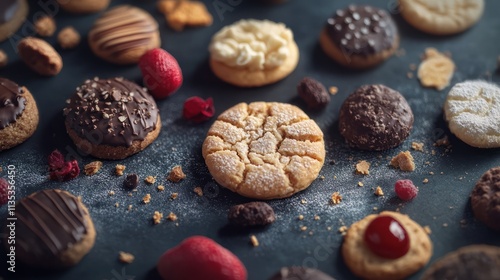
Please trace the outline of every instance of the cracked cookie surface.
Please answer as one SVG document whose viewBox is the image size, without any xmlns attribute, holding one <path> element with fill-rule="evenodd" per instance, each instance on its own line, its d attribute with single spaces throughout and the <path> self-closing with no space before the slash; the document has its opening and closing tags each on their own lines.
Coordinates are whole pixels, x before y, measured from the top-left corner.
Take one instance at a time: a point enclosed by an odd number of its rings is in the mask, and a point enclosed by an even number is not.
<svg viewBox="0 0 500 280">
<path fill-rule="evenodd" d="M 288 197 L 299 191 L 306 189 L 317 176 L 323 165 L 325 157 L 325 148 L 322 131 L 315 122 L 308 117 L 302 110 L 293 105 L 281 103 L 255 102 L 249 104 L 243 103 L 238 104 L 222 113 L 209 130 L 202 149 L 203 156 L 211 174 L 219 184 L 243 196 L 259 199 L 272 199 Z"/>
</svg>

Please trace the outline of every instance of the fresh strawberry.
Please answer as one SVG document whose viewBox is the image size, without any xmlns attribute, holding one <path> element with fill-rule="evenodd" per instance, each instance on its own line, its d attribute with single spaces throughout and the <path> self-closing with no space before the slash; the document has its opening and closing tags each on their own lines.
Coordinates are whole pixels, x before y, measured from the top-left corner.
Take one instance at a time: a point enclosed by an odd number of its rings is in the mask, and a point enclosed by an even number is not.
<svg viewBox="0 0 500 280">
<path fill-rule="evenodd" d="M 144 83 L 154 97 L 158 99 L 162 99 L 171 95 L 182 85 L 183 79 L 181 68 L 180 68 L 176 59 L 166 51 L 157 47 L 145 53 L 140 59 L 139 64 L 142 74 Z"/>
<path fill-rule="evenodd" d="M 240 260 L 232 253 L 211 239 L 203 236 L 194 236 L 186 239 L 177 246 L 164 253 L 160 258 L 157 267 L 159 273 L 164 280 L 191 280 L 206 279 L 229 280 L 247 280 L 247 273 L 246 269 Z"/>
<path fill-rule="evenodd" d="M 0 178 L 0 206 L 8 203 L 8 189 L 9 185 L 6 179 L 2 178 Z"/>
</svg>

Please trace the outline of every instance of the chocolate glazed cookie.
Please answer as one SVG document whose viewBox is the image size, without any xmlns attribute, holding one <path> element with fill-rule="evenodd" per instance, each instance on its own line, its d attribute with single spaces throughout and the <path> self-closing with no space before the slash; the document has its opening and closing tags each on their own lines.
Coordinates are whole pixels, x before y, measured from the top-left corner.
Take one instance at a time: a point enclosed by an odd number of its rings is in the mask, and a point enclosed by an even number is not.
<svg viewBox="0 0 500 280">
<path fill-rule="evenodd" d="M 477 183 L 470 196 L 472 208 L 474 214 L 476 218 L 484 223 L 489 227 L 500 232 L 500 167 L 494 167 L 484 173 Z"/>
<path fill-rule="evenodd" d="M 364 150 L 379 151 L 390 149 L 400 145 L 409 135 L 413 126 L 414 118 L 412 111 L 405 98 L 398 92 L 390 88 L 383 85 L 363 85 L 346 98 L 340 110 L 339 123 L 339 129 L 341 134 L 346 140 L 348 144 L 352 147 Z"/>
</svg>

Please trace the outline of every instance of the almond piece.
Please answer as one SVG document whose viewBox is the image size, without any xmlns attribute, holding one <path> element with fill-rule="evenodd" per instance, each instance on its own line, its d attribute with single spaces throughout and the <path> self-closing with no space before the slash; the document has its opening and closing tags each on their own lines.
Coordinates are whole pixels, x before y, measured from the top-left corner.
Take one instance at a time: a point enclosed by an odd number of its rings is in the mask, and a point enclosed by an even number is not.
<svg viewBox="0 0 500 280">
<path fill-rule="evenodd" d="M 58 74 L 61 70 L 63 66 L 62 58 L 52 46 L 45 41 L 37 38 L 31 37 L 27 37 L 19 42 L 18 46 L 17 46 L 20 58 L 24 61 L 29 68 L 41 75 L 46 76 L 54 76 Z"/>
</svg>

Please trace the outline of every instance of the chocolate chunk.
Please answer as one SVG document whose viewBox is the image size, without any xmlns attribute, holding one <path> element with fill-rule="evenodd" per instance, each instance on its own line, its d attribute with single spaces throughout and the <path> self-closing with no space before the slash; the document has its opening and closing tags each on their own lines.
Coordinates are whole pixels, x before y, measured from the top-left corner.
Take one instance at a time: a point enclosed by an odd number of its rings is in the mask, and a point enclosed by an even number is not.
<svg viewBox="0 0 500 280">
<path fill-rule="evenodd" d="M 440 280 L 444 279 L 465 280 L 473 279 L 476 280 L 484 280 L 499 279 L 500 273 L 500 247 L 484 245 L 472 245 L 461 248 L 456 251 L 450 253 L 430 266 L 425 272 L 421 280 Z"/>
<path fill-rule="evenodd" d="M 470 196 L 472 208 L 474 214 L 476 218 L 484 223 L 489 227 L 497 231 L 500 231 L 500 167 L 495 167 L 485 172 L 476 184 Z"/>
<path fill-rule="evenodd" d="M 270 280 L 333 280 L 335 279 L 322 272 L 316 269 L 309 268 L 303 267 L 283 267 L 280 271 L 271 277 Z"/>
<path fill-rule="evenodd" d="M 129 189 L 133 189 L 137 187 L 139 183 L 139 176 L 136 174 L 128 174 L 124 182 L 124 186 Z"/>
<path fill-rule="evenodd" d="M 26 99 L 24 96 L 24 90 L 15 83 L 14 82 L 4 78 L 0 78 L 0 130 L 15 122 L 25 109 L 26 103 Z"/>
<path fill-rule="evenodd" d="M 273 210 L 271 206 L 264 202 L 252 202 L 243 204 L 236 205 L 231 207 L 228 214 L 228 219 L 231 224 L 242 227 L 260 226 L 264 226 L 273 223 L 275 220 L 275 215 Z"/>
<path fill-rule="evenodd" d="M 325 107 L 330 101 L 330 96 L 326 90 L 323 84 L 316 80 L 308 77 L 304 77 L 297 86 L 297 90 L 300 97 L 306 102 L 310 109 L 319 109 Z"/>
<path fill-rule="evenodd" d="M 386 150 L 398 146 L 408 137 L 413 126 L 414 118 L 412 111 L 405 98 L 398 92 L 390 88 L 383 85 L 364 85 L 347 97 L 340 109 L 339 124 L 339 129 L 341 134 L 346 140 L 349 145 L 357 149 L 376 151 Z"/>
</svg>

